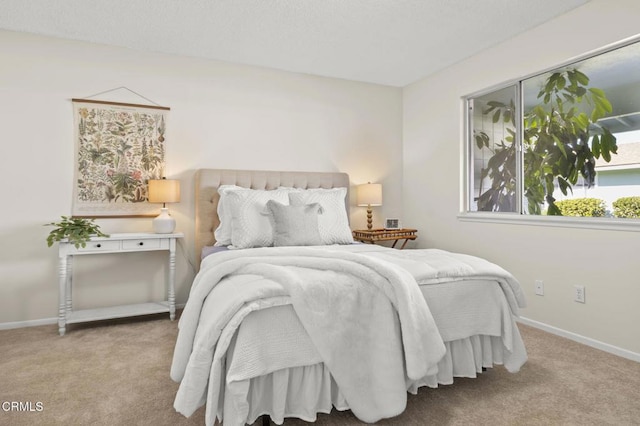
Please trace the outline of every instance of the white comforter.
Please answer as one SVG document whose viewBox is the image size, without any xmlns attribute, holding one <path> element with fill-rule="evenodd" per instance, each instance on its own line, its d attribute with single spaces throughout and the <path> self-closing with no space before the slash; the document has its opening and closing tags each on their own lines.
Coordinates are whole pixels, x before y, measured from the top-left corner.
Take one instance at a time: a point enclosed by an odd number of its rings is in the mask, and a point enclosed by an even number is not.
<svg viewBox="0 0 640 426">
<path fill-rule="evenodd" d="M 203 263 L 180 321 L 180 330 L 173 361 L 171 377 L 181 382 L 174 406 L 178 411 L 188 416 L 207 400 L 207 422 L 217 415 L 218 388 L 210 386 L 207 399 L 207 382 L 219 383 L 225 353 L 232 336 L 244 317 L 253 310 L 280 304 L 291 303 L 324 362 L 329 368 L 354 413 L 363 421 L 371 422 L 403 412 L 406 402 L 405 365 L 407 377 L 417 379 L 434 373 L 435 366 L 444 353 L 444 346 L 416 282 L 423 284 L 474 278 L 492 278 L 500 283 L 514 313 L 525 304 L 520 289 L 513 277 L 497 266 L 478 258 L 433 250 L 395 251 L 376 246 L 357 245 L 325 248 L 275 248 L 232 251 L 208 257 Z M 210 292 L 214 297 L 206 301 L 216 315 L 200 318 L 202 307 Z"/>
</svg>

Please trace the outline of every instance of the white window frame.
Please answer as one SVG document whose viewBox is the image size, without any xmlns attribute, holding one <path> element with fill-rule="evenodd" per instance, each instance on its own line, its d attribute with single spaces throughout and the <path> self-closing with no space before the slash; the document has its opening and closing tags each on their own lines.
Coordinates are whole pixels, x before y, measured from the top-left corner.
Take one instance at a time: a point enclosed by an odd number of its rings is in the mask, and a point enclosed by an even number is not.
<svg viewBox="0 0 640 426">
<path fill-rule="evenodd" d="M 518 200 L 518 212 L 487 212 L 469 211 L 471 195 L 473 188 L 472 180 L 473 140 L 471 133 L 471 122 L 473 118 L 469 111 L 469 100 L 513 85 L 517 85 L 516 102 L 519 118 L 516 122 L 516 139 L 518 153 L 522 153 L 521 142 L 523 137 L 522 120 L 523 103 L 522 88 L 522 82 L 529 78 L 557 70 L 570 65 L 640 41 L 640 34 L 592 51 L 580 56 L 572 58 L 562 63 L 517 79 L 513 79 L 480 91 L 466 95 L 461 98 L 462 126 L 464 130 L 461 145 L 461 168 L 460 211 L 457 217 L 459 221 L 468 222 L 511 224 L 537 226 L 597 229 L 617 231 L 625 231 L 640 232 L 640 219 L 580 217 L 534 215 L 524 214 L 523 208 L 524 180 L 522 174 L 522 154 L 518 157 L 516 174 L 520 177 L 517 194 Z"/>
</svg>

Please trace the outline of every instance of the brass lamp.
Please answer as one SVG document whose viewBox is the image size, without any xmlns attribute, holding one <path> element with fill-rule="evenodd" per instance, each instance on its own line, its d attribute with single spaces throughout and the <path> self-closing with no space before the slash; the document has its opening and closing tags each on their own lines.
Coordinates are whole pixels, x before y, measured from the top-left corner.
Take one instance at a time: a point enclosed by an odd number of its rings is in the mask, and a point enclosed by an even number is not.
<svg viewBox="0 0 640 426">
<path fill-rule="evenodd" d="M 357 188 L 357 206 L 367 206 L 367 229 L 372 230 L 372 206 L 382 206 L 382 184 L 374 184 L 370 183 L 359 185 Z"/>
<path fill-rule="evenodd" d="M 176 223 L 174 218 L 169 215 L 168 208 L 166 208 L 166 203 L 174 203 L 180 201 L 180 182 L 177 180 L 169 180 L 165 178 L 161 179 L 150 179 L 148 182 L 148 201 L 151 203 L 163 203 L 160 215 L 153 220 L 153 229 L 155 233 L 164 234 L 168 234 L 174 231 Z"/>
</svg>

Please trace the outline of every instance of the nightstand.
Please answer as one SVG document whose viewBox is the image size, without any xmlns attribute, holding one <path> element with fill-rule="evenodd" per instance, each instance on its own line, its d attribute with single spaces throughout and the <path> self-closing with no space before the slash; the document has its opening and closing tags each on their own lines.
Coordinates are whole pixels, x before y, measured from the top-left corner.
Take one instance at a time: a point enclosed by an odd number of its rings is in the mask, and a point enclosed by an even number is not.
<svg viewBox="0 0 640 426">
<path fill-rule="evenodd" d="M 159 313 L 168 312 L 171 320 L 175 320 L 175 264 L 176 240 L 183 237 L 182 233 L 163 234 L 147 233 L 120 233 L 105 237 L 92 238 L 85 246 L 76 248 L 74 244 L 63 239 L 59 244 L 59 335 L 64 336 L 66 329 L 66 324 L 101 320 Z M 83 255 L 156 251 L 160 250 L 169 251 L 168 264 L 169 268 L 167 300 L 163 301 L 93 309 L 73 310 L 72 293 L 72 277 L 73 257 Z"/>
<path fill-rule="evenodd" d="M 409 240 L 415 240 L 417 237 L 417 230 L 413 229 L 406 229 L 383 229 L 361 230 L 353 230 L 353 238 L 358 241 L 374 244 L 383 241 L 394 241 L 391 248 L 394 248 L 399 240 L 405 240 L 401 246 L 400 249 L 404 248 Z"/>
</svg>

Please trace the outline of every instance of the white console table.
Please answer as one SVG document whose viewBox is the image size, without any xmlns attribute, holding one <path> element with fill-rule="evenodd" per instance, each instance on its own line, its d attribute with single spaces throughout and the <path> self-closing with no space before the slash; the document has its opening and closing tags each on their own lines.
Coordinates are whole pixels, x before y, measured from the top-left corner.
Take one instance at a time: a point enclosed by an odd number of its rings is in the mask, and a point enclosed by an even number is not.
<svg viewBox="0 0 640 426">
<path fill-rule="evenodd" d="M 59 243 L 59 335 L 64 336 L 66 329 L 66 324 L 151 314 L 169 312 L 171 321 L 175 319 L 175 266 L 176 240 L 183 237 L 182 233 L 163 234 L 147 233 L 121 233 L 109 235 L 111 237 L 99 237 L 93 238 L 83 247 L 76 248 L 73 243 L 63 240 Z M 93 309 L 73 310 L 72 295 L 73 256 L 83 255 L 153 251 L 165 250 L 169 252 L 168 296 L 167 300 L 163 301 Z"/>
</svg>

